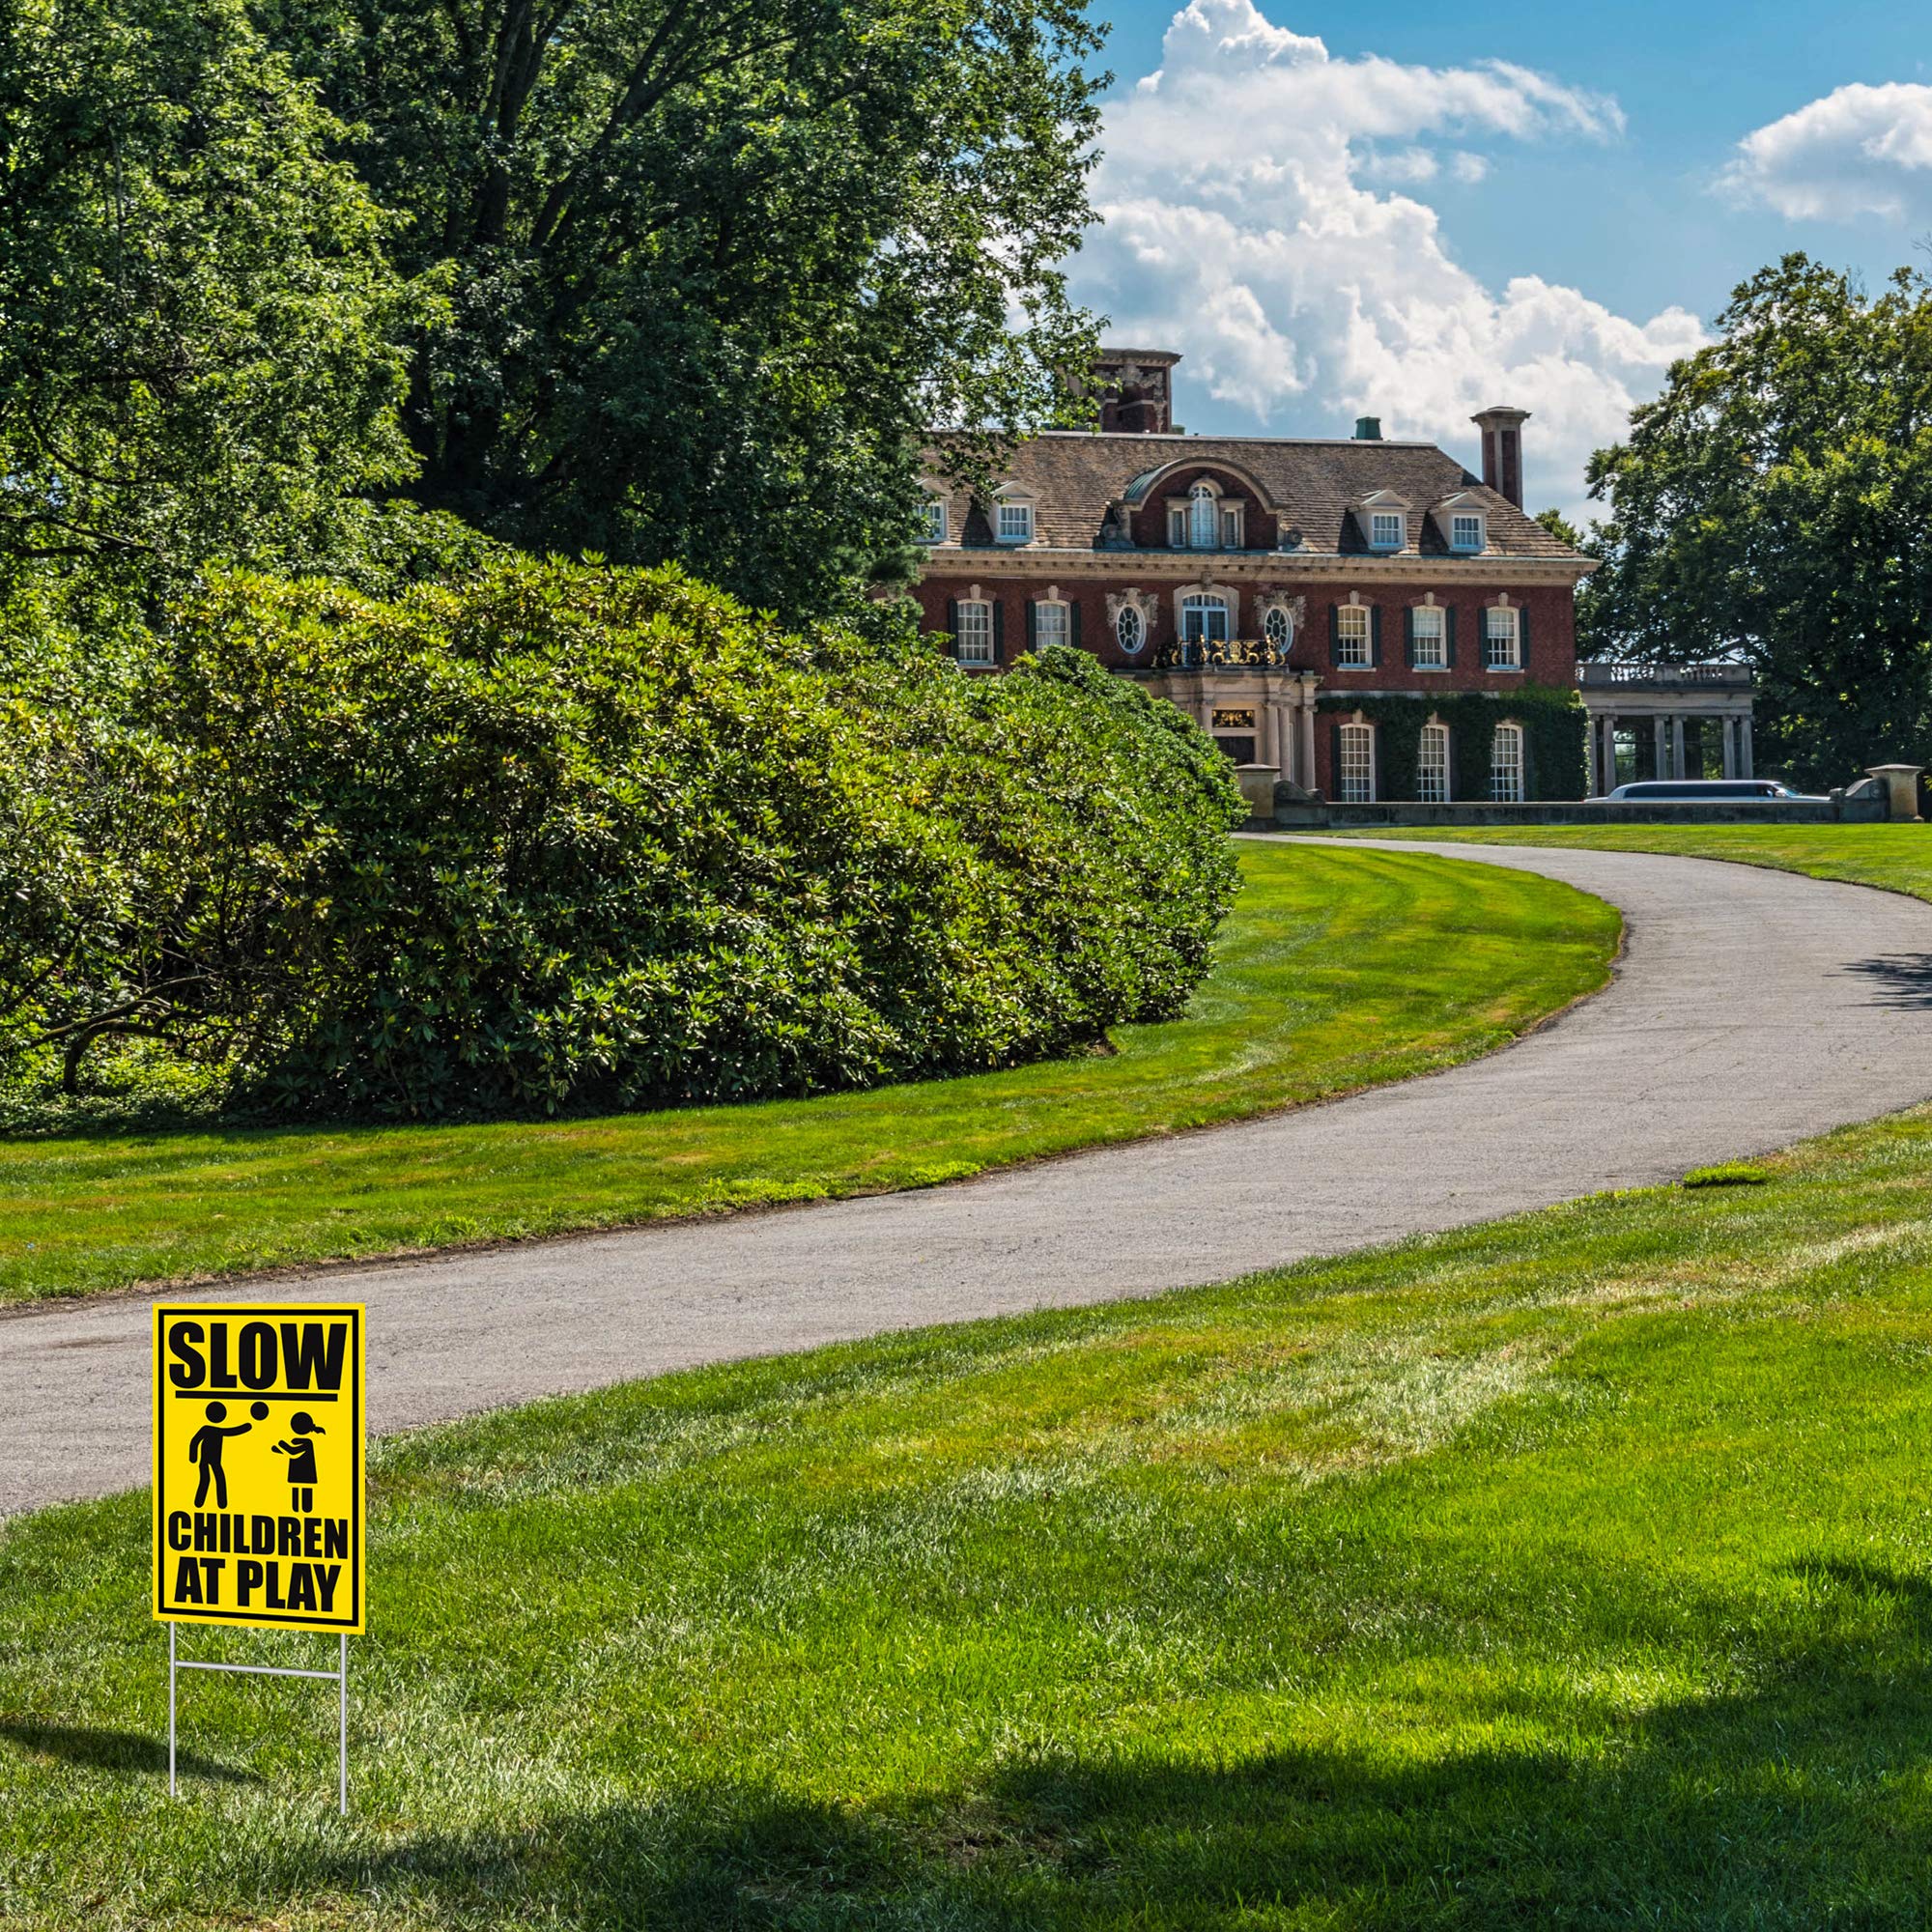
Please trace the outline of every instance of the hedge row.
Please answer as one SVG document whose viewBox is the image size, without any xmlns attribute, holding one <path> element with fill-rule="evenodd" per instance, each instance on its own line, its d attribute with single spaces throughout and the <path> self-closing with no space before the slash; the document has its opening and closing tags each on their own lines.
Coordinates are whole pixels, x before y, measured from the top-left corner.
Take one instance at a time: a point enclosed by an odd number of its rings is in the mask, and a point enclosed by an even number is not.
<svg viewBox="0 0 1932 1932">
<path fill-rule="evenodd" d="M 16 691 L 15 731 L 0 731 L 0 891 L 19 911 L 0 931 L 0 1065 L 19 1092 L 107 1077 L 120 1054 L 217 1070 L 226 1093 L 276 1111 L 423 1116 L 796 1094 L 1009 1064 L 1092 1043 L 1115 1024 L 1174 1015 L 1202 976 L 1236 880 L 1225 832 L 1243 810 L 1223 760 L 1196 725 L 1077 652 L 1046 650 L 998 679 L 973 679 L 923 647 L 885 653 L 844 630 L 788 637 L 682 575 L 511 560 L 469 582 L 380 603 L 334 584 L 225 575 L 180 610 L 112 718 Z"/>
</svg>

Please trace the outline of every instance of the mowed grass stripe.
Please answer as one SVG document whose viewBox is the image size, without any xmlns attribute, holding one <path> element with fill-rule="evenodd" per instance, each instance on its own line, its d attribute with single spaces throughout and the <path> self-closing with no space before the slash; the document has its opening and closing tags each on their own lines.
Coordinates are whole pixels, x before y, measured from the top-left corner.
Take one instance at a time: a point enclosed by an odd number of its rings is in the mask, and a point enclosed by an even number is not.
<svg viewBox="0 0 1932 1932">
<path fill-rule="evenodd" d="M 353 1819 L 333 1817 L 333 1702 L 310 1689 L 194 1682 L 185 1694 L 186 1802 L 165 1798 L 163 1641 L 145 1614 L 146 1518 L 140 1496 L 43 1513 L 0 1530 L 0 1922 L 38 1926 L 857 1928 L 1378 1928 L 1633 1924 L 1721 1928 L 1921 1924 L 1932 1838 L 1932 1543 L 1922 1447 L 1932 1430 L 1932 1108 L 1767 1159 L 1761 1186 L 1632 1192 L 1162 1300 L 947 1328 L 663 1378 L 384 1441 L 372 1470 L 371 1635 L 354 1648 Z M 208 1633 L 208 1651 L 262 1657 L 260 1642 Z"/>
<path fill-rule="evenodd" d="M 1614 910 L 1553 881 L 1422 855 L 1242 845 L 1243 890 L 1217 948 L 1212 973 L 1177 1022 L 1121 1030 L 1114 1054 L 824 1098 L 542 1123 L 190 1133 L 0 1142 L 0 1299 L 12 1301 L 641 1222 L 666 1216 L 933 1184 L 997 1165 L 1253 1115 L 1425 1072 L 1491 1050 L 1605 981 L 1621 929 Z"/>
</svg>

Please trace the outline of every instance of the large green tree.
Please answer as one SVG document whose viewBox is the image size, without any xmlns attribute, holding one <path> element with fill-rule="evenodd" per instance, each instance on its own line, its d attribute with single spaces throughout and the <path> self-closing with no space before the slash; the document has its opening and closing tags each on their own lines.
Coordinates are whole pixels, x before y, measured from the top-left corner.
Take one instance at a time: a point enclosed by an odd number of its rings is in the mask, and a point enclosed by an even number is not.
<svg viewBox="0 0 1932 1932">
<path fill-rule="evenodd" d="M 213 554 L 307 564 L 335 555 L 356 498 L 400 482 L 413 462 L 396 419 L 405 380 L 400 349 L 413 301 L 383 248 L 384 214 L 350 166 L 326 152 L 338 130 L 304 81 L 250 23 L 241 0 L 6 0 L 0 7 L 0 568 L 75 559 L 98 580 L 106 558 L 174 571 Z"/>
<path fill-rule="evenodd" d="M 671 558 L 756 602 L 802 613 L 868 576 L 882 552 L 912 534 L 921 430 L 935 421 L 991 433 L 1036 428 L 1062 410 L 1054 369 L 1080 361 L 1092 340 L 1057 269 L 1084 229 L 1097 77 L 1083 66 L 1098 43 L 1075 0 L 273 0 L 265 17 L 355 133 L 345 148 L 381 202 L 403 216 L 393 254 L 404 275 L 448 274 L 454 321 L 412 341 L 406 422 L 419 458 L 418 497 L 526 546 L 596 550 L 624 562 Z"/>
<path fill-rule="evenodd" d="M 1592 459 L 1590 489 L 1610 507 L 1593 541 L 1604 562 L 1581 604 L 1582 641 L 1589 653 L 1684 662 L 1729 655 L 1748 661 L 1760 679 L 1760 758 L 1809 783 L 1839 783 L 1879 759 L 1924 759 L 1932 750 L 1932 288 L 1915 271 L 1900 270 L 1876 296 L 1799 254 L 1742 284 L 1718 321 L 1719 340 L 1671 369 L 1663 394 L 1634 413 L 1629 440 Z"/>
</svg>

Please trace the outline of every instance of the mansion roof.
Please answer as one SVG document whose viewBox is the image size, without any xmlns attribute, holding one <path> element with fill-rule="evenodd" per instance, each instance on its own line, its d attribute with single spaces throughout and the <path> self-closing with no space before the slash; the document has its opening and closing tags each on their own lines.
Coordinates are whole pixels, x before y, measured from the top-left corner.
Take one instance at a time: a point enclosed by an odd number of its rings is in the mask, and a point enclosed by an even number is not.
<svg viewBox="0 0 1932 1932">
<path fill-rule="evenodd" d="M 1407 519 L 1406 548 L 1421 554 L 1450 556 L 1448 508 L 1479 511 L 1485 520 L 1488 558 L 1574 559 L 1581 572 L 1589 562 L 1435 444 L 1371 439 L 1304 440 L 1061 431 L 1046 433 L 1014 448 L 1000 477 L 1001 485 L 1033 497 L 1035 548 L 1107 550 L 1121 547 L 1111 512 L 1120 504 L 1130 515 L 1205 470 L 1246 489 L 1276 521 L 1280 549 L 1314 554 L 1372 555 L 1365 504 L 1381 510 L 1400 505 Z M 985 507 L 957 486 L 951 492 L 945 550 L 1012 549 L 996 543 Z"/>
</svg>

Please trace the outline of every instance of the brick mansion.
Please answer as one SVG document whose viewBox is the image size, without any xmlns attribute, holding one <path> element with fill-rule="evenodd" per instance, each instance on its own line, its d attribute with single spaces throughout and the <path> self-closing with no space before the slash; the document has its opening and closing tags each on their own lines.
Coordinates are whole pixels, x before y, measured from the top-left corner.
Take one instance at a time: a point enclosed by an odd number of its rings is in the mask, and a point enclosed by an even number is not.
<svg viewBox="0 0 1932 1932">
<path fill-rule="evenodd" d="M 1434 444 L 1384 440 L 1371 417 L 1349 440 L 1190 437 L 1172 422 L 1173 353 L 1109 349 L 1096 366 L 1100 428 L 1044 434 L 1017 447 L 989 500 L 933 477 L 919 594 L 926 627 L 949 635 L 961 667 L 995 670 L 1022 650 L 1053 641 L 1085 649 L 1197 718 L 1233 759 L 1336 801 L 1520 799 L 1539 797 L 1535 733 L 1520 717 L 1534 695 L 1577 687 L 1574 590 L 1594 564 L 1523 512 L 1520 410 L 1494 407 L 1480 413 L 1482 479 Z"/>
</svg>

